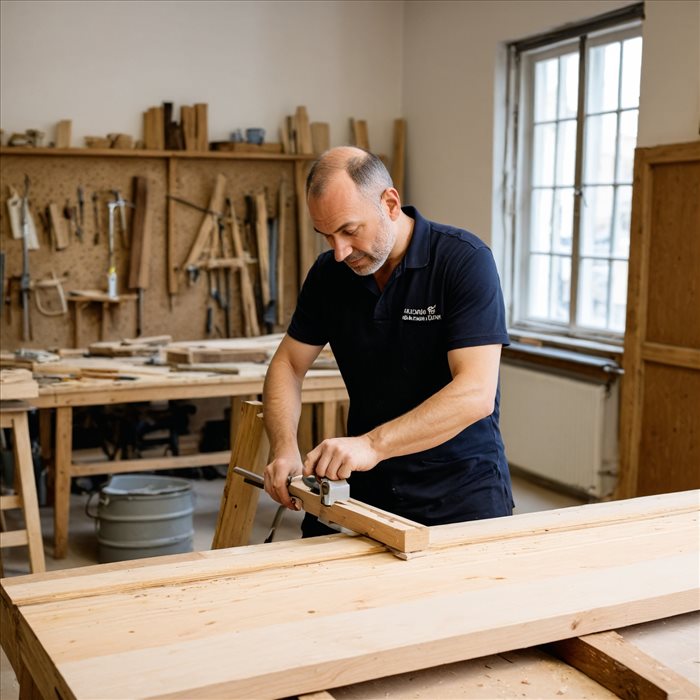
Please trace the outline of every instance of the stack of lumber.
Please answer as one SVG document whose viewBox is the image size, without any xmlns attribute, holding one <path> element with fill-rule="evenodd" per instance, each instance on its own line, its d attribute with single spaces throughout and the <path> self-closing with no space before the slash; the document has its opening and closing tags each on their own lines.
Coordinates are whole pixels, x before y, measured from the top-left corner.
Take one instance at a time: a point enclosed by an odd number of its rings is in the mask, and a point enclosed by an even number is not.
<svg viewBox="0 0 700 700">
<path fill-rule="evenodd" d="M 266 362 L 269 358 L 268 352 L 264 350 L 237 348 L 213 347 L 197 345 L 186 347 L 168 347 L 164 350 L 166 362 L 174 366 L 215 363 L 220 365 L 230 363 L 253 362 L 261 363 Z"/>
<path fill-rule="evenodd" d="M 38 396 L 38 384 L 33 378 L 32 372 L 26 369 L 2 369 L 0 372 L 0 400 L 16 400 L 32 398 Z"/>
<path fill-rule="evenodd" d="M 88 348 L 90 355 L 97 356 L 115 357 L 136 356 L 150 356 L 158 353 L 159 348 L 166 345 L 172 341 L 172 337 L 167 335 L 161 336 L 141 337 L 133 339 L 124 339 L 120 341 L 101 341 L 90 344 Z"/>
<path fill-rule="evenodd" d="M 286 697 L 586 635 L 698 610 L 698 491 L 673 494 L 432 528 L 428 551 L 403 561 L 369 538 L 340 535 L 143 560 L 12 579 L 2 581 L 3 645 L 20 678 L 37 669 L 32 680 L 43 697 L 153 698 Z"/>
</svg>

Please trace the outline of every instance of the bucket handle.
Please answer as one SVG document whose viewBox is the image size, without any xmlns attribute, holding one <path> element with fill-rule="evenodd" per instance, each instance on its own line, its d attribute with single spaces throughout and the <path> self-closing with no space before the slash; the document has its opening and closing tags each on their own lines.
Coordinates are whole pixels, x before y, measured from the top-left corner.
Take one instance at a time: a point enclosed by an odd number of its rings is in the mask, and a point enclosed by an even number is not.
<svg viewBox="0 0 700 700">
<path fill-rule="evenodd" d="M 97 512 L 92 513 L 89 509 L 95 495 L 99 495 L 100 491 L 98 490 L 93 490 L 89 495 L 85 505 L 85 514 L 90 518 L 97 521 L 100 518 Z"/>
</svg>

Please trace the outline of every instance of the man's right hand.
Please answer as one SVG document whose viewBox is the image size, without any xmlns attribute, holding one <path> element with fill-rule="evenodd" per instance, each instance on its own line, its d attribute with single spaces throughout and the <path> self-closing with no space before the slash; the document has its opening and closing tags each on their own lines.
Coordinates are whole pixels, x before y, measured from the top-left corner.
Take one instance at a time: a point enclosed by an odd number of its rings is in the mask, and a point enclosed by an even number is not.
<svg viewBox="0 0 700 700">
<path fill-rule="evenodd" d="M 265 490 L 274 500 L 292 510 L 301 510 L 301 507 L 297 501 L 290 496 L 288 489 L 288 482 L 289 478 L 302 474 L 303 466 L 299 452 L 294 455 L 277 457 L 265 467 L 264 474 L 264 480 Z"/>
</svg>

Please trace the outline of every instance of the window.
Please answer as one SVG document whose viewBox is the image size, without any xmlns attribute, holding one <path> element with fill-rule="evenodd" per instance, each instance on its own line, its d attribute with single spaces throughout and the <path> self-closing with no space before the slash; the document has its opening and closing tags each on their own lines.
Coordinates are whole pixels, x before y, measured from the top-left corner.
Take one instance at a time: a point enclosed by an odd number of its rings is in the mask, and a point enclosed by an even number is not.
<svg viewBox="0 0 700 700">
<path fill-rule="evenodd" d="M 622 336 L 625 322 L 633 163 L 636 142 L 642 44 L 639 5 L 613 17 L 605 16 L 576 29 L 569 27 L 552 35 L 516 43 L 510 47 L 514 120 L 510 126 L 514 177 L 511 327 L 588 338 Z"/>
</svg>

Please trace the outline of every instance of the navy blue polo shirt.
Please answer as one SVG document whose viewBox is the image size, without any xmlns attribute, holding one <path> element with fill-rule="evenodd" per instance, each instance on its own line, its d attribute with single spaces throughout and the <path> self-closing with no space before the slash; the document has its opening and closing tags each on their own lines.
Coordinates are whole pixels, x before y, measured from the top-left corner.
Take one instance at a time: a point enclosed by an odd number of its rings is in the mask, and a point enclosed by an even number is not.
<svg viewBox="0 0 700 700">
<path fill-rule="evenodd" d="M 415 222 L 408 250 L 381 293 L 373 276 L 357 276 L 344 262 L 336 263 L 332 250 L 321 254 L 308 273 L 287 333 L 298 342 L 321 346 L 329 342 L 350 396 L 348 435 L 360 435 L 414 408 L 452 381 L 446 353 L 462 347 L 509 343 L 500 283 L 491 251 L 478 237 L 466 231 L 428 221 L 413 206 L 402 209 Z M 350 480 L 352 497 L 428 525 L 461 521 L 510 514 L 512 507 L 510 479 L 499 427 L 499 391 L 492 415 L 476 422 L 445 443 L 421 452 L 385 460 L 368 472 L 354 472 Z"/>
</svg>

